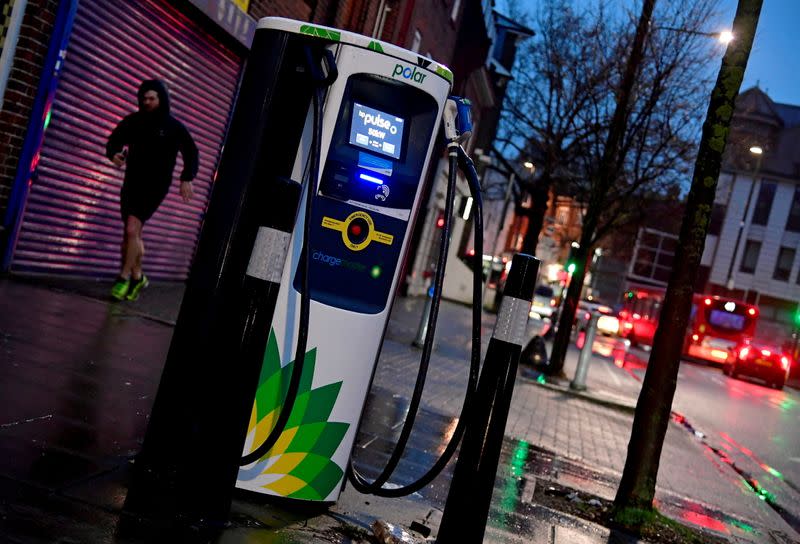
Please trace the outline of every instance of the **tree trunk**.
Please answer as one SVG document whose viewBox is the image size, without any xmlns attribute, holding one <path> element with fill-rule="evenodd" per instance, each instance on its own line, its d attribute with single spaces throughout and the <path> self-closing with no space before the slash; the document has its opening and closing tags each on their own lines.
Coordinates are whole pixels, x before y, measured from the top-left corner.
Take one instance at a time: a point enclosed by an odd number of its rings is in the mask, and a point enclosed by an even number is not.
<svg viewBox="0 0 800 544">
<path fill-rule="evenodd" d="M 519 252 L 530 255 L 535 255 L 540 234 L 544 224 L 544 221 L 548 206 L 550 182 L 550 177 L 548 173 L 543 173 L 542 178 L 535 182 L 530 192 L 532 199 L 532 206 L 527 214 L 528 218 L 528 223 L 521 251 Z"/>
<path fill-rule="evenodd" d="M 581 246 L 578 251 L 582 253 L 571 281 L 556 332 L 549 364 L 546 371 L 551 375 L 561 374 L 575 316 L 585 273 L 585 263 L 600 217 L 603 213 L 606 199 L 609 189 L 619 173 L 620 165 L 620 146 L 627 127 L 628 112 L 632 89 L 643 57 L 645 37 L 648 33 L 656 0 L 644 0 L 633 43 L 620 86 L 617 101 L 596 178 L 592 188 L 582 229 Z"/>
<path fill-rule="evenodd" d="M 740 0 L 732 28 L 736 38 L 728 47 L 711 97 L 681 229 L 674 262 L 642 389 L 637 404 L 624 472 L 615 500 L 615 510 L 617 514 L 630 509 L 651 510 L 662 447 L 670 417 L 682 349 L 692 303 L 693 284 L 703 252 L 724 149 L 726 144 L 732 115 L 749 56 L 763 0 Z"/>
</svg>

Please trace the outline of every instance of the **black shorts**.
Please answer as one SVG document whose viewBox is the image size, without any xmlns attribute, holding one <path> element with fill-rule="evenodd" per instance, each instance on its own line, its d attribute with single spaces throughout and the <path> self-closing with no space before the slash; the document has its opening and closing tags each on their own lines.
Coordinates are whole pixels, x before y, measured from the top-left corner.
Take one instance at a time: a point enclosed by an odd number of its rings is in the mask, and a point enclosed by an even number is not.
<svg viewBox="0 0 800 544">
<path fill-rule="evenodd" d="M 139 219 L 143 223 L 150 219 L 163 201 L 167 194 L 170 185 L 166 185 L 166 191 L 158 191 L 158 192 L 142 190 L 126 182 L 123 186 L 120 199 L 120 209 L 123 222 L 126 222 L 129 216 L 133 216 Z"/>
</svg>

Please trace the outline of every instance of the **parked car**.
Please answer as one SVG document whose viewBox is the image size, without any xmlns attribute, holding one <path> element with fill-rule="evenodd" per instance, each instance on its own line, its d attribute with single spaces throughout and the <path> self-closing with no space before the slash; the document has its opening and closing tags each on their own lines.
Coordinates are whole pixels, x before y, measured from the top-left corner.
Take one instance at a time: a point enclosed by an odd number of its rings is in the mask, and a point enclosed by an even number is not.
<svg viewBox="0 0 800 544">
<path fill-rule="evenodd" d="M 585 300 L 580 300 L 578 306 L 575 319 L 575 330 L 578 332 L 585 331 L 592 312 L 597 312 L 601 315 L 598 321 L 598 333 L 608 335 L 616 335 L 619 331 L 619 321 L 612 308 L 604 304 L 593 301 Z"/>
<path fill-rule="evenodd" d="M 723 373 L 736 379 L 739 375 L 746 375 L 764 380 L 769 385 L 777 389 L 782 389 L 787 379 L 791 362 L 789 357 L 776 347 L 754 341 L 749 341 L 736 348 L 735 357 L 729 357 L 723 368 Z"/>
<path fill-rule="evenodd" d="M 538 285 L 534 291 L 534 295 L 530 312 L 530 318 L 540 319 L 547 318 L 552 318 L 555 311 L 557 303 L 554 297 L 554 292 L 551 287 L 544 285 Z"/>
</svg>

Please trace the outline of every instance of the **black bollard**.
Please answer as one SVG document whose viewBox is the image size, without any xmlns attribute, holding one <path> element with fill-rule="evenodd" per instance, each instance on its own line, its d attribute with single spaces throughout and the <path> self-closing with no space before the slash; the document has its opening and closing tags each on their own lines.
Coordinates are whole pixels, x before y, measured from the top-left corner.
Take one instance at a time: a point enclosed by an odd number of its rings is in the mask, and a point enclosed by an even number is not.
<svg viewBox="0 0 800 544">
<path fill-rule="evenodd" d="M 501 448 L 534 289 L 540 261 L 531 255 L 519 254 L 514 256 L 508 277 L 494 330 L 488 347 L 476 393 L 474 404 L 469 409 L 470 422 L 464 438 L 454 472 L 437 539 L 440 544 L 457 542 L 463 544 L 482 543 L 491 502 Z"/>
</svg>

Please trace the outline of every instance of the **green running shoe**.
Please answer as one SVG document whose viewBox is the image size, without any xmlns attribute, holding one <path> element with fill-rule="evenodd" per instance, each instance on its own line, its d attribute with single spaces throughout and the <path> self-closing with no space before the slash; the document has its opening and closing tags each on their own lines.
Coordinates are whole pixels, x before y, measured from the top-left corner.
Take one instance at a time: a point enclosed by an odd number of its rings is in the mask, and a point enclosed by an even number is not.
<svg viewBox="0 0 800 544">
<path fill-rule="evenodd" d="M 110 294 L 112 298 L 118 301 L 124 300 L 128 294 L 130 283 L 130 279 L 126 279 L 119 276 L 113 285 Z"/>
<path fill-rule="evenodd" d="M 145 275 L 143 274 L 139 280 L 134 280 L 132 281 L 126 297 L 128 301 L 133 301 L 137 300 L 140 292 L 149 285 L 149 281 Z"/>
</svg>

